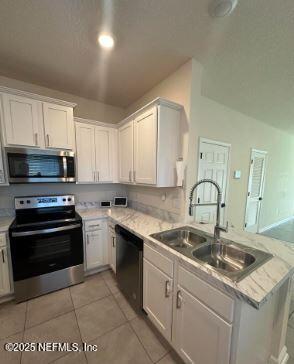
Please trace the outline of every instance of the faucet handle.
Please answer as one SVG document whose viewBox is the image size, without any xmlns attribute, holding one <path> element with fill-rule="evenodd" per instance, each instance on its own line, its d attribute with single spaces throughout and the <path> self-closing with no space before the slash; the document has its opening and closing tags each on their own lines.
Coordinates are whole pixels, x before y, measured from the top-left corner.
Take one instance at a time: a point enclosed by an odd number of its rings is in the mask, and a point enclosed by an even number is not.
<svg viewBox="0 0 294 364">
<path fill-rule="evenodd" d="M 229 226 L 228 221 L 227 221 L 225 226 L 219 226 L 219 230 L 223 231 L 224 232 L 228 232 L 228 228 Z"/>
</svg>

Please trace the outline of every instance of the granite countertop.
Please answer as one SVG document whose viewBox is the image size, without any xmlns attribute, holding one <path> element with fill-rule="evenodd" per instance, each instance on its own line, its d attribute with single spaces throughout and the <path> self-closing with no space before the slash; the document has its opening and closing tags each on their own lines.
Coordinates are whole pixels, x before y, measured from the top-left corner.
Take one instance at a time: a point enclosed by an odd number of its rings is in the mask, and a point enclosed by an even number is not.
<svg viewBox="0 0 294 364">
<path fill-rule="evenodd" d="M 0 217 L 0 232 L 7 232 L 9 228 L 10 225 L 14 219 L 14 216 L 3 216 L 5 217 Z"/>
<path fill-rule="evenodd" d="M 106 218 L 108 217 L 110 213 L 109 209 L 105 208 L 85 208 L 83 209 L 76 209 L 76 210 L 83 220 L 88 221 L 86 220 L 90 220 L 102 218 Z"/>
<path fill-rule="evenodd" d="M 182 223 L 170 223 L 128 208 L 126 209 L 119 208 L 109 210 L 109 216 L 113 220 L 155 246 L 159 246 L 163 249 L 178 257 L 179 261 L 188 268 L 193 270 L 205 280 L 215 286 L 226 291 L 230 294 L 244 300 L 256 308 L 260 308 L 263 303 L 278 289 L 287 278 L 294 274 L 294 245 L 259 235 L 249 233 L 231 228 L 228 233 L 223 233 L 223 237 L 234 242 L 253 248 L 259 249 L 271 253 L 274 257 L 249 275 L 239 282 L 234 282 L 217 272 L 210 269 L 206 266 L 186 257 L 165 245 L 150 237 L 150 234 L 166 230 L 180 226 L 187 225 Z M 192 226 L 199 230 L 213 235 L 214 226 L 210 224 L 205 225 L 201 224 L 193 223 L 188 225 Z"/>
</svg>

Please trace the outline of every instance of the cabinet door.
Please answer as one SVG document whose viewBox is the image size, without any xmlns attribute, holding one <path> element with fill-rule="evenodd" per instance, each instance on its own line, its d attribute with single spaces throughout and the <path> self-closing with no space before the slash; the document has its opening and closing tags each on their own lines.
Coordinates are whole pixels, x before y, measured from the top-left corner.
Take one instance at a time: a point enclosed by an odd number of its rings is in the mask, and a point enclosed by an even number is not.
<svg viewBox="0 0 294 364">
<path fill-rule="evenodd" d="M 98 229 L 90 232 L 86 232 L 86 266 L 88 270 L 102 266 L 107 264 L 107 235 L 104 233 L 106 232 L 104 228 Z"/>
<path fill-rule="evenodd" d="M 96 162 L 96 182 L 112 182 L 112 129 L 108 128 L 100 127 L 95 127 L 95 140 Z"/>
<path fill-rule="evenodd" d="M 150 319 L 166 339 L 170 341 L 171 339 L 172 317 L 172 280 L 165 274 L 144 258 L 143 277 L 143 306 Z"/>
<path fill-rule="evenodd" d="M 2 295 L 9 294 L 10 292 L 10 283 L 9 272 L 8 259 L 7 248 L 5 247 L 1 247 L 0 250 L 0 296 Z"/>
<path fill-rule="evenodd" d="M 5 145 L 13 145 L 35 147 L 39 147 L 40 143 L 39 122 L 43 122 L 39 119 L 41 115 L 39 112 L 40 102 L 36 100 L 8 94 L 2 94 L 3 100 L 3 110 L 5 133 Z"/>
<path fill-rule="evenodd" d="M 156 184 L 157 156 L 157 115 L 156 108 L 152 108 L 147 111 L 143 113 L 135 119 L 134 124 L 134 139 L 135 143 L 134 152 L 134 168 L 135 182 L 141 184 L 148 184 L 152 185 Z"/>
<path fill-rule="evenodd" d="M 228 364 L 230 359 L 230 353 L 231 333 L 232 329 L 231 325 L 226 322 L 203 304 L 187 291 L 180 286 L 178 286 L 176 298 L 176 307 L 174 331 L 174 335 L 173 340 L 178 352 L 186 363 L 204 364 Z"/>
<path fill-rule="evenodd" d="M 118 134 L 119 144 L 119 175 L 118 177 L 120 182 L 132 182 L 133 180 L 132 171 L 133 173 L 133 121 L 131 120 L 119 128 Z"/>
<path fill-rule="evenodd" d="M 74 130 L 73 109 L 70 107 L 63 106 L 44 102 L 43 105 L 44 124 L 45 134 L 45 142 L 47 148 L 66 149 L 70 150 L 74 149 Z"/>
<path fill-rule="evenodd" d="M 95 171 L 96 167 L 95 156 L 95 127 L 92 125 L 80 123 L 76 123 L 76 143 L 77 153 L 76 160 L 77 166 L 78 182 L 85 182 L 83 183 L 91 182 L 95 182 Z"/>
<path fill-rule="evenodd" d="M 0 185 L 6 183 L 4 167 L 3 154 L 1 146 L 1 141 L 0 144 Z"/>
</svg>

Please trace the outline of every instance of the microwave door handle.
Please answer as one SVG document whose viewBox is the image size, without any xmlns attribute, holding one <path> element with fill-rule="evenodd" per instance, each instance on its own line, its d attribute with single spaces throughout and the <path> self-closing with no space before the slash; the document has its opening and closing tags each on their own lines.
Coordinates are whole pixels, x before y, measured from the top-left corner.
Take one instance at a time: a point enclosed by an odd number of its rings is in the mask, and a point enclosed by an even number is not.
<svg viewBox="0 0 294 364">
<path fill-rule="evenodd" d="M 61 227 L 45 229 L 28 231 L 18 232 L 12 232 L 12 237 L 19 237 L 36 235 L 47 234 L 62 231 L 70 230 L 79 228 L 83 225 L 79 224 L 71 224 L 73 225 L 61 226 Z"/>
<path fill-rule="evenodd" d="M 63 160 L 63 166 L 64 176 L 66 179 L 68 175 L 67 172 L 67 159 L 64 155 Z"/>
</svg>

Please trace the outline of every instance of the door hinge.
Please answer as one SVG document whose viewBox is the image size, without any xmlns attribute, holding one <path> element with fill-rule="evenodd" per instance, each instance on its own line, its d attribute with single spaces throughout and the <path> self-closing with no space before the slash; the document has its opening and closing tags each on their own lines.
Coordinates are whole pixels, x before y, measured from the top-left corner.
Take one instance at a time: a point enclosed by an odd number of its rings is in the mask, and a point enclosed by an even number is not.
<svg viewBox="0 0 294 364">
<path fill-rule="evenodd" d="M 245 223 L 245 229 L 247 227 L 247 223 Z"/>
<path fill-rule="evenodd" d="M 200 155 L 200 159 L 203 159 L 203 153 L 201 151 Z"/>
<path fill-rule="evenodd" d="M 254 160 L 252 158 L 251 160 L 251 164 L 253 164 Z"/>
<path fill-rule="evenodd" d="M 248 198 L 250 196 L 250 192 L 248 192 Z"/>
</svg>

